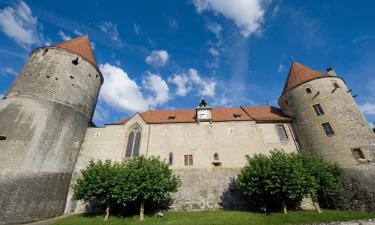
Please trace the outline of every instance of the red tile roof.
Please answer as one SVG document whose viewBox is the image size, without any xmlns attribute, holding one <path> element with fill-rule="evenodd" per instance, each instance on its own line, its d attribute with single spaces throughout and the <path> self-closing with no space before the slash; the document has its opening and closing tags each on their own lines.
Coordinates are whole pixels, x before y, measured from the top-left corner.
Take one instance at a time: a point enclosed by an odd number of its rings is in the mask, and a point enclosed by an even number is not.
<svg viewBox="0 0 375 225">
<path fill-rule="evenodd" d="M 306 66 L 301 64 L 297 62 L 293 62 L 290 68 L 290 70 L 283 90 L 283 94 L 284 94 L 291 89 L 307 81 L 317 78 L 327 76 L 327 75 L 319 71 Z"/>
<path fill-rule="evenodd" d="M 83 35 L 83 36 L 66 41 L 54 45 L 52 46 L 63 48 L 76 53 L 80 55 L 89 61 L 96 66 L 97 66 L 96 60 L 88 37 L 87 35 Z"/>
<path fill-rule="evenodd" d="M 292 120 L 282 113 L 280 109 L 270 106 L 245 106 L 241 107 L 213 108 L 212 109 L 212 122 L 233 121 L 277 121 L 284 122 Z M 146 123 L 152 124 L 167 123 L 196 123 L 196 109 L 177 109 L 175 110 L 150 110 L 139 114 Z M 112 123 L 112 125 L 121 125 L 126 123 L 131 118 L 128 118 Z"/>
</svg>

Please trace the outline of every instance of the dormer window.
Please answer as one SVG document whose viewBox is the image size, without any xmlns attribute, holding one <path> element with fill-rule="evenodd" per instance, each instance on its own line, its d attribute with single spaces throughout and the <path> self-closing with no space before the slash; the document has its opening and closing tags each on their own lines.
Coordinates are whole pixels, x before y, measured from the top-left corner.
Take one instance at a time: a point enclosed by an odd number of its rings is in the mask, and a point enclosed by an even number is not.
<svg viewBox="0 0 375 225">
<path fill-rule="evenodd" d="M 241 118 L 241 114 L 234 113 L 234 115 L 233 113 L 234 118 L 239 119 Z"/>
<path fill-rule="evenodd" d="M 173 116 L 169 116 L 168 119 L 168 120 L 172 121 L 170 120 L 175 120 L 176 116 L 172 115 Z"/>
</svg>

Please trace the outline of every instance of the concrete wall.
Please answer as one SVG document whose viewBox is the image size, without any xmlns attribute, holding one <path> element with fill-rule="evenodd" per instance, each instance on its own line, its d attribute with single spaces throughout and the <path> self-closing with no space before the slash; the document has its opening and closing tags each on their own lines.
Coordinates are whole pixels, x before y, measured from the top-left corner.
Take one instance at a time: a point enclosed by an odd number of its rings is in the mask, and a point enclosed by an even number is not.
<svg viewBox="0 0 375 225">
<path fill-rule="evenodd" d="M 293 117 L 293 128 L 303 151 L 309 152 L 318 155 L 328 162 L 337 163 L 344 169 L 346 179 L 344 197 L 340 203 L 343 208 L 350 209 L 375 211 L 375 202 L 372 200 L 375 195 L 375 185 L 374 181 L 375 171 L 374 159 L 375 151 L 375 135 L 368 125 L 368 123 L 352 96 L 343 80 L 337 77 L 326 77 L 312 80 L 289 91 L 280 98 L 279 102 L 284 113 Z M 359 160 L 355 158 L 352 152 L 352 148 L 360 148 L 364 153 L 366 160 Z M 324 131 L 321 124 L 329 122 L 335 133 L 333 136 L 327 136 Z M 320 104 L 324 111 L 324 115 L 317 116 L 312 106 L 316 104 Z M 310 94 L 306 92 L 307 87 L 313 91 Z M 334 87 L 334 81 L 338 84 L 339 88 Z"/>
<path fill-rule="evenodd" d="M 0 224 L 16 223 L 56 216 L 63 213 L 68 189 L 71 176 L 86 129 L 94 111 L 99 90 L 102 83 L 102 79 L 96 67 L 76 54 L 57 48 L 50 47 L 38 49 L 31 54 L 29 60 L 12 85 L 4 100 L 0 102 L 0 136 L 5 136 L 6 140 L 0 140 L 0 157 L 3 161 L 0 165 Z M 73 65 L 72 61 L 79 56 L 79 65 Z"/>
<path fill-rule="evenodd" d="M 128 136 L 131 129 L 135 124 L 140 125 L 142 134 L 140 148 L 140 154 L 157 155 L 168 162 L 169 152 L 173 152 L 173 163 L 170 167 L 176 174 L 180 175 L 183 182 L 182 186 L 174 196 L 175 203 L 172 207 L 176 209 L 199 209 L 218 208 L 221 202 L 220 198 L 228 187 L 231 179 L 237 175 L 239 170 L 246 162 L 246 155 L 250 156 L 256 153 L 267 153 L 275 148 L 284 150 L 288 152 L 296 151 L 296 146 L 294 142 L 292 132 L 288 123 L 284 123 L 289 139 L 285 141 L 280 141 L 276 128 L 276 123 L 257 123 L 253 121 L 238 121 L 203 123 L 179 123 L 157 124 L 146 124 L 137 113 L 124 125 L 109 125 L 103 128 L 89 128 L 86 133 L 73 175 L 72 185 L 80 174 L 80 170 L 85 168 L 91 159 L 110 159 L 116 162 L 124 159 Z M 65 212 L 78 212 L 85 208 L 81 203 L 71 202 L 72 190 L 70 188 Z M 184 155 L 193 155 L 193 166 L 184 166 Z M 219 154 L 218 162 L 214 161 L 213 156 L 215 152 Z"/>
</svg>

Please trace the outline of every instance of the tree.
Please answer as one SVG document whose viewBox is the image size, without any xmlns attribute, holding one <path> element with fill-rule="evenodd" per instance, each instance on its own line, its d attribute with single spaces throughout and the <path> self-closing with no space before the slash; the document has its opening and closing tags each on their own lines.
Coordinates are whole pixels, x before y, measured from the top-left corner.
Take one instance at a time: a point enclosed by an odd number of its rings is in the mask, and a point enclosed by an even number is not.
<svg viewBox="0 0 375 225">
<path fill-rule="evenodd" d="M 165 161 L 161 161 L 159 157 L 152 156 L 148 158 L 144 156 L 139 156 L 123 162 L 124 168 L 120 174 L 123 173 L 118 181 L 119 182 L 118 196 L 120 202 L 125 203 L 131 201 L 139 203 L 140 208 L 139 212 L 140 220 L 144 220 L 145 201 L 158 202 L 169 197 L 171 192 L 176 192 L 180 184 L 179 178 L 173 174 L 168 165 Z M 125 193 L 127 194 L 120 194 Z"/>
<path fill-rule="evenodd" d="M 325 199 L 329 199 L 333 198 L 339 194 L 343 189 L 343 184 L 342 171 L 337 164 L 332 164 L 324 162 L 321 158 L 318 158 L 312 155 L 304 153 L 299 153 L 293 155 L 295 159 L 301 161 L 309 174 L 314 177 L 317 183 L 317 189 L 310 193 L 310 196 L 316 209 L 319 213 L 321 212 L 320 207 L 318 202 L 318 198 Z"/>
<path fill-rule="evenodd" d="M 111 160 L 107 160 L 103 162 L 100 160 L 96 162 L 90 160 L 89 166 L 85 169 L 80 171 L 82 175 L 78 178 L 76 183 L 73 187 L 74 192 L 73 199 L 78 200 L 82 200 L 85 202 L 89 202 L 95 197 L 105 209 L 105 216 L 104 220 L 107 221 L 109 218 L 110 210 L 114 204 L 118 203 L 115 193 L 119 193 L 115 189 L 118 188 L 117 182 L 116 182 L 120 168 L 120 164 L 111 164 Z"/>
<path fill-rule="evenodd" d="M 287 202 L 294 201 L 292 202 L 301 201 L 304 196 L 305 196 L 317 189 L 317 184 L 314 178 L 307 173 L 301 161 L 295 160 L 292 155 L 278 150 L 272 150 L 269 156 L 262 154 L 257 154 L 253 157 L 248 159 L 248 163 L 241 171 L 237 180 L 237 184 L 243 191 L 245 195 L 251 198 L 255 198 L 263 202 L 266 206 L 275 201 L 281 204 L 284 213 L 287 214 Z"/>
<path fill-rule="evenodd" d="M 318 212 L 320 212 L 320 208 L 317 199 L 319 195 L 328 196 L 332 196 L 338 193 L 342 190 L 342 173 L 340 169 L 337 165 L 324 162 L 323 160 L 310 155 L 299 152 L 290 154 L 277 150 L 273 150 L 269 155 L 257 154 L 253 157 L 248 159 L 248 163 L 241 171 L 236 182 L 237 184 L 250 199 L 255 199 L 262 203 L 266 206 L 275 201 L 282 205 L 284 213 L 287 213 L 286 202 L 300 202 L 303 197 L 311 197 Z"/>
</svg>

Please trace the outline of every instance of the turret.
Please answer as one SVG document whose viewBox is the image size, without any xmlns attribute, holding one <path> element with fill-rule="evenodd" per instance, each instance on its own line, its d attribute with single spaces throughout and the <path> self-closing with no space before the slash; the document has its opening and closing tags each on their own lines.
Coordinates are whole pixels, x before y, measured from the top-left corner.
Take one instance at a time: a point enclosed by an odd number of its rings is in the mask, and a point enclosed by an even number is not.
<svg viewBox="0 0 375 225">
<path fill-rule="evenodd" d="M 344 170 L 346 176 L 350 178 L 346 182 L 358 181 L 361 185 L 347 184 L 347 191 L 354 196 L 358 193 L 371 193 L 362 197 L 362 200 L 357 196 L 355 200 L 361 202 L 361 209 L 374 208 L 373 203 L 368 203 L 368 197 L 375 193 L 375 183 L 372 178 L 375 174 L 374 164 L 375 142 L 375 136 L 368 123 L 343 79 L 335 74 L 332 68 L 327 69 L 327 74 L 321 72 L 303 65 L 297 62 L 293 62 L 291 66 L 283 92 L 279 100 L 279 104 L 285 114 L 292 117 L 292 126 L 302 150 L 316 155 L 328 162 L 339 164 Z M 348 190 L 353 187 L 357 188 L 354 190 Z M 351 201 L 349 197 L 346 197 L 348 201 Z M 362 191 L 363 188 L 368 191 Z"/>
<path fill-rule="evenodd" d="M 72 173 L 86 129 L 91 121 L 100 88 L 103 82 L 103 77 L 99 70 L 87 36 L 83 36 L 51 46 L 38 48 L 32 51 L 27 63 L 19 74 L 6 95 L 4 100 L 0 102 L 0 137 L 0 157 L 2 161 L 0 165 L 0 209 L 0 223 L 17 223 L 50 217 L 62 214 L 65 206 L 66 197 Z"/>
</svg>

